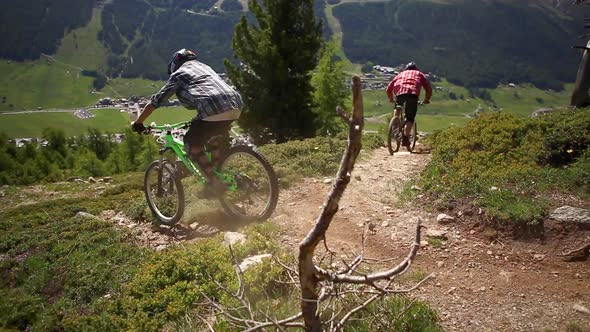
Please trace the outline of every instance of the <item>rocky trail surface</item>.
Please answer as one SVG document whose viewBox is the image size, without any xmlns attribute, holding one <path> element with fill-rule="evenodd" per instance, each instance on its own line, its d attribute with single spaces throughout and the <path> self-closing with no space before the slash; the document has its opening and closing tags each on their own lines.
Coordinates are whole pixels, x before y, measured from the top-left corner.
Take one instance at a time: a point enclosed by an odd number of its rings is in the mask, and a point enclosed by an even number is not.
<svg viewBox="0 0 590 332">
<path fill-rule="evenodd" d="M 429 161 L 430 155 L 400 152 L 390 157 L 386 149 L 378 149 L 368 158 L 357 163 L 351 182 L 340 203 L 340 210 L 336 215 L 328 232 L 327 242 L 330 249 L 350 259 L 360 251 L 362 233 L 366 226 L 370 229 L 366 245 L 366 256 L 385 260 L 395 258 L 397 263 L 406 256 L 411 243 L 417 219 L 421 218 L 427 228 L 423 233 L 422 247 L 409 273 L 421 276 L 432 274 L 431 278 L 412 294 L 428 302 L 438 311 L 444 328 L 451 331 L 565 331 L 568 327 L 590 332 L 590 313 L 586 312 L 590 305 L 590 261 L 566 262 L 559 255 L 564 248 L 573 248 L 577 244 L 590 242 L 590 232 L 576 229 L 570 231 L 566 225 L 550 220 L 545 221 L 547 231 L 544 241 L 537 239 L 515 240 L 510 236 L 490 235 L 491 230 L 483 226 L 483 212 L 472 206 L 455 207 L 445 212 L 446 218 L 438 211 L 430 211 L 424 208 L 419 193 L 416 204 L 399 205 L 398 196 L 404 182 L 417 175 Z M 294 246 L 306 235 L 332 186 L 326 179 L 307 179 L 281 195 L 282 200 L 273 220 L 284 227 L 284 241 Z"/>
</svg>

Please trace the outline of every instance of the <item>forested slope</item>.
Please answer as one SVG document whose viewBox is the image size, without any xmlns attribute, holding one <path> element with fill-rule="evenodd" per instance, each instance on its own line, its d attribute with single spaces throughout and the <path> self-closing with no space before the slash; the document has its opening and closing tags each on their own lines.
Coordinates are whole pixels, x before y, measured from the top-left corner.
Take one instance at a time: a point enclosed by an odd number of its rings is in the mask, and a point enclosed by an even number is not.
<svg viewBox="0 0 590 332">
<path fill-rule="evenodd" d="M 377 63 L 395 65 L 413 60 L 417 61 L 424 69 L 447 77 L 452 82 L 464 86 L 494 87 L 500 82 L 530 82 L 541 88 L 560 89 L 563 82 L 573 82 L 580 54 L 570 47 L 576 43 L 576 36 L 582 34 L 580 22 L 547 5 L 545 1 L 465 1 L 461 0 L 441 1 L 422 0 L 418 1 L 395 0 L 378 3 L 342 3 L 334 8 L 334 15 L 340 20 L 344 34 L 343 47 L 351 61 L 362 63 L 370 61 Z"/>
<path fill-rule="evenodd" d="M 0 57 L 16 60 L 23 60 L 36 59 L 43 53 L 51 54 L 56 51 L 60 41 L 64 37 L 64 32 L 84 25 L 90 20 L 95 0 L 21 0 L 17 1 L 3 1 L 0 5 Z"/>
</svg>

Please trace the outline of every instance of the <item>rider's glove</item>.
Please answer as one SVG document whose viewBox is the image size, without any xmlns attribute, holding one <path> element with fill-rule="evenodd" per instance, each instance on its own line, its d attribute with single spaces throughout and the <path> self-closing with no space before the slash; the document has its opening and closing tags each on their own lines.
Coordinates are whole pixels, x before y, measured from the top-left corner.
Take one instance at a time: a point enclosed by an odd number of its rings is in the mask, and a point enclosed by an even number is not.
<svg viewBox="0 0 590 332">
<path fill-rule="evenodd" d="M 133 122 L 131 125 L 132 132 L 133 131 L 139 133 L 145 132 L 146 131 L 146 127 L 142 124 L 144 123 L 137 122 Z"/>
</svg>

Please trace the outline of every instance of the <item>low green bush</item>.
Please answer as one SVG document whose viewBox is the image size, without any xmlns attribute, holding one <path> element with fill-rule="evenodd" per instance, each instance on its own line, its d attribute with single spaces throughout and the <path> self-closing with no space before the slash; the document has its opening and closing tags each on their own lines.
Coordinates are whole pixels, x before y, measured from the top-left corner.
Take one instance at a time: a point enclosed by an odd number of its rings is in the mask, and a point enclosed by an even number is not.
<svg viewBox="0 0 590 332">
<path fill-rule="evenodd" d="M 273 166 L 276 171 L 278 176 L 282 179 L 281 183 L 287 185 L 303 177 L 334 175 L 338 168 L 345 148 L 347 143 L 347 138 L 344 133 L 336 137 L 317 137 L 299 141 L 290 141 L 286 143 L 275 145 L 267 145 L 260 147 L 261 152 L 266 156 Z M 363 135 L 363 149 L 370 150 L 383 146 L 383 140 L 377 135 Z"/>
<path fill-rule="evenodd" d="M 588 196 L 590 187 L 588 147 L 590 146 L 590 113 L 586 110 L 564 110 L 534 119 L 517 118 L 505 113 L 485 114 L 471 122 L 463 128 L 454 128 L 434 133 L 430 140 L 433 147 L 433 158 L 422 174 L 420 184 L 433 198 L 445 200 L 470 197 L 487 210 L 488 215 L 497 220 L 528 224 L 535 224 L 541 220 L 551 206 L 549 202 L 541 198 L 542 194 L 553 190 L 566 192 L 581 196 Z"/>
</svg>

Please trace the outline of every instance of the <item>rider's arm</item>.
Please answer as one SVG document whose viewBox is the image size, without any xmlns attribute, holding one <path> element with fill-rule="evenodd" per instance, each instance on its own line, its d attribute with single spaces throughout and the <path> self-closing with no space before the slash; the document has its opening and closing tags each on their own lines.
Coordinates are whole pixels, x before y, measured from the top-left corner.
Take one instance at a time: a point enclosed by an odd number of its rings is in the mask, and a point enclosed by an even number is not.
<svg viewBox="0 0 590 332">
<path fill-rule="evenodd" d="M 424 101 L 425 104 L 429 103 L 432 96 L 432 88 L 430 83 L 427 78 L 423 75 L 421 77 L 423 87 L 425 88 L 426 94 Z"/>
<path fill-rule="evenodd" d="M 395 79 L 389 83 L 389 84 L 386 90 L 386 92 L 388 96 L 390 102 L 392 103 L 395 101 L 395 97 L 393 93 L 394 83 Z"/>
<path fill-rule="evenodd" d="M 151 102 L 146 105 L 145 106 L 141 112 L 141 113 L 135 122 L 138 123 L 143 123 L 152 113 L 156 108 Z"/>
<path fill-rule="evenodd" d="M 168 80 L 164 86 L 155 94 L 151 98 L 151 103 L 155 108 L 159 108 L 162 104 L 164 102 L 170 98 L 177 90 L 180 82 L 177 73 L 173 73 Z"/>
</svg>

